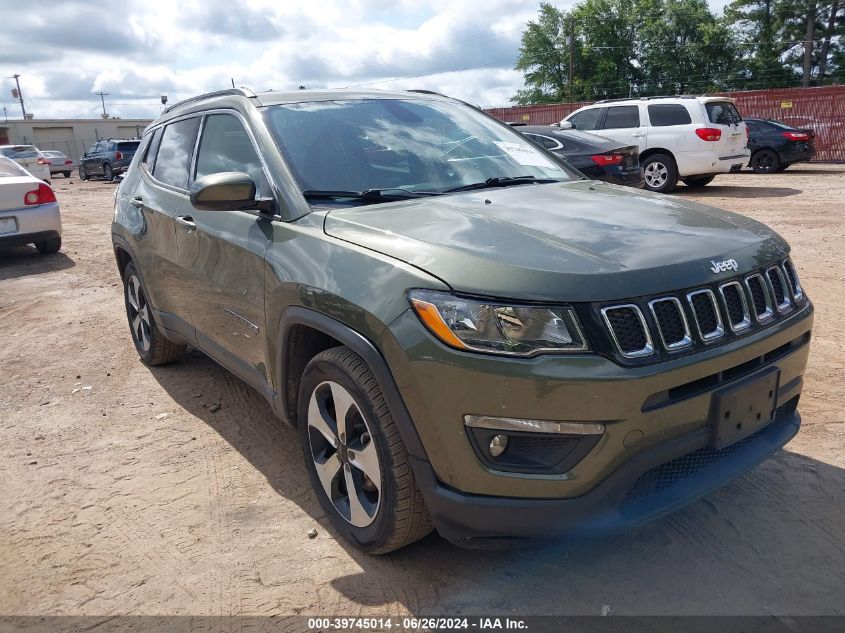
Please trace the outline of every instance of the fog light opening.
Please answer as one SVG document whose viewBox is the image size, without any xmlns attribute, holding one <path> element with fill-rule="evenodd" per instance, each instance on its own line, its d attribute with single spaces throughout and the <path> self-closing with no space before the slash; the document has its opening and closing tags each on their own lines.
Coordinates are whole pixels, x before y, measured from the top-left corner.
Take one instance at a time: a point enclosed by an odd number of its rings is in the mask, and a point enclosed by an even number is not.
<svg viewBox="0 0 845 633">
<path fill-rule="evenodd" d="M 508 439 L 507 435 L 502 434 L 493 435 L 489 445 L 489 452 L 492 458 L 496 458 L 502 455 L 508 447 Z"/>
</svg>

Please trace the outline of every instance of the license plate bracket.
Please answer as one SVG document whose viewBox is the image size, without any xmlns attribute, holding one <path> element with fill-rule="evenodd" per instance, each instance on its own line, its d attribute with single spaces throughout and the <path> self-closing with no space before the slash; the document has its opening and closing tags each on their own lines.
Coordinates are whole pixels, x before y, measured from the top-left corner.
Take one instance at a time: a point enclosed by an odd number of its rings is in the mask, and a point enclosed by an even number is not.
<svg viewBox="0 0 845 633">
<path fill-rule="evenodd" d="M 711 399 L 710 424 L 712 430 L 711 447 L 718 449 L 724 448 L 758 431 L 773 420 L 777 406 L 777 397 L 780 374 L 780 370 L 775 367 L 755 375 L 738 384 L 714 393 Z"/>
</svg>

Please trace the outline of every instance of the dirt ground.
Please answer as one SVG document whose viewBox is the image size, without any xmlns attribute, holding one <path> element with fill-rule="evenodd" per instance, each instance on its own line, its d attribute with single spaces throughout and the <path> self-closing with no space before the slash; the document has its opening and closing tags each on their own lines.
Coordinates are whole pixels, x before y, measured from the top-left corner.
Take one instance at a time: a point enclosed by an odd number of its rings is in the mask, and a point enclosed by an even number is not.
<svg viewBox="0 0 845 633">
<path fill-rule="evenodd" d="M 724 614 L 845 614 L 845 219 L 845 166 L 813 165 L 770 176 L 726 175 L 695 195 L 683 186 L 675 193 L 743 213 L 768 223 L 791 241 L 799 273 L 816 307 L 816 327 L 801 409 L 804 421 L 802 432 L 782 452 L 731 486 L 661 521 L 622 535 L 562 540 L 512 552 L 461 551 L 434 535 L 396 554 L 376 558 L 356 552 L 336 539 L 310 489 L 294 432 L 277 421 L 264 401 L 241 381 L 196 351 L 176 365 L 151 370 L 140 364 L 130 339 L 109 238 L 114 184 L 55 179 L 64 219 L 64 251 L 41 257 L 31 246 L 0 252 L 0 614 L 333 614 Z"/>
</svg>

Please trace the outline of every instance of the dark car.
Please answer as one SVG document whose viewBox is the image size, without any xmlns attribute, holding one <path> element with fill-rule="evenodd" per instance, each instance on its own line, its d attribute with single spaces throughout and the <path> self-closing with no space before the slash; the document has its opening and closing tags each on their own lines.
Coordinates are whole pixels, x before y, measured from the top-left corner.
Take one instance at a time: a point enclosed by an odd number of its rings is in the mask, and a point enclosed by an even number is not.
<svg viewBox="0 0 845 633">
<path fill-rule="evenodd" d="M 131 167 L 117 190 L 112 237 L 132 340 L 142 361 L 152 366 L 178 361 L 192 345 L 260 391 L 277 414 L 296 429 L 313 492 L 337 533 L 367 552 L 388 552 L 436 530 L 458 544 L 547 534 L 573 527 L 624 527 L 670 512 L 740 476 L 786 444 L 800 429 L 799 402 L 811 336 L 813 306 L 801 287 L 788 244 L 773 230 L 748 218 L 678 198 L 583 179 L 567 164 L 499 121 L 462 102 L 435 94 L 354 90 L 251 93 L 234 88 L 176 103 L 149 126 Z"/>
<path fill-rule="evenodd" d="M 643 186 L 643 173 L 639 161 L 638 147 L 624 145 L 597 135 L 572 129 L 564 129 L 553 126 L 517 126 L 517 130 L 555 154 L 562 157 L 572 166 L 589 178 L 617 184 L 639 187 Z"/>
<path fill-rule="evenodd" d="M 751 167 L 755 173 L 771 173 L 781 171 L 797 162 L 808 161 L 815 155 L 814 134 L 811 129 L 805 129 L 795 128 L 778 121 L 766 119 L 745 118 L 749 135 L 748 147 L 752 153 L 750 163 Z"/>
<path fill-rule="evenodd" d="M 79 175 L 80 180 L 86 180 L 93 176 L 100 176 L 106 180 L 112 181 L 116 175 L 125 172 L 129 166 L 141 140 L 119 139 L 105 139 L 97 142 L 80 158 Z"/>
</svg>

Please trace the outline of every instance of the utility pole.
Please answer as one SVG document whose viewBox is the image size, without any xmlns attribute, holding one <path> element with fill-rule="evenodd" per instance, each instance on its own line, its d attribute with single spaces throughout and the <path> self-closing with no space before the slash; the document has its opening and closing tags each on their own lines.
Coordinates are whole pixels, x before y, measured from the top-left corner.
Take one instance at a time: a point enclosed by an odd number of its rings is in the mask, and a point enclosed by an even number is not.
<svg viewBox="0 0 845 633">
<path fill-rule="evenodd" d="M 809 87 L 810 83 L 812 68 L 812 57 L 815 25 L 816 19 L 816 4 L 815 0 L 811 0 L 808 7 L 808 13 L 806 19 L 806 31 L 804 44 L 804 48 L 802 82 L 802 87 Z"/>
<path fill-rule="evenodd" d="M 104 96 L 108 96 L 109 94 L 110 93 L 105 93 L 101 91 L 96 93 L 95 94 L 101 97 L 101 101 L 103 110 L 103 117 L 104 119 L 107 115 L 107 114 L 104 102 Z"/>
<path fill-rule="evenodd" d="M 568 95 L 569 103 L 573 102 L 572 95 L 573 67 L 574 30 L 574 19 L 570 15 L 569 22 L 569 27 L 568 46 L 569 58 L 568 81 Z"/>
<path fill-rule="evenodd" d="M 19 79 L 20 75 L 16 73 L 10 78 L 14 78 L 16 82 L 17 91 L 17 95 L 19 99 L 22 112 L 23 118 L 26 119 L 26 113 L 24 105 L 24 102 L 22 94 L 19 83 Z"/>
</svg>

